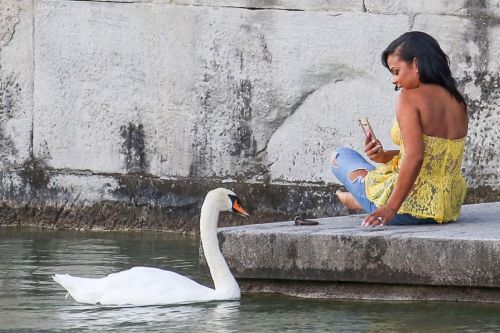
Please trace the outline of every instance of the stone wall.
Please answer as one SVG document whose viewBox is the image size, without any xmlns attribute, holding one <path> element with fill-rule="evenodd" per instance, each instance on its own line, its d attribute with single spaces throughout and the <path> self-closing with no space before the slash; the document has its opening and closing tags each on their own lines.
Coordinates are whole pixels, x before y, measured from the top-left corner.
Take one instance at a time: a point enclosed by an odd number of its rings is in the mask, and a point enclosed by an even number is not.
<svg viewBox="0 0 500 333">
<path fill-rule="evenodd" d="M 394 93 L 387 70 L 380 63 L 380 53 L 389 42 L 407 30 L 423 30 L 436 37 L 450 57 L 453 72 L 469 104 L 470 129 L 463 168 L 469 183 L 469 202 L 499 200 L 500 187 L 497 139 L 500 135 L 500 5 L 498 1 L 390 1 L 386 0 L 246 1 L 167 0 L 163 1 L 54 1 L 0 0 L 0 193 L 3 206 L 0 223 L 65 227 L 142 228 L 193 230 L 205 190 L 215 186 L 235 187 L 256 214 L 250 222 L 291 218 L 301 200 L 315 217 L 345 214 L 331 192 L 339 186 L 329 171 L 328 161 L 333 146 L 362 147 L 363 136 L 357 124 L 358 117 L 367 115 L 386 148 L 391 148 L 388 132 L 394 117 Z"/>
</svg>

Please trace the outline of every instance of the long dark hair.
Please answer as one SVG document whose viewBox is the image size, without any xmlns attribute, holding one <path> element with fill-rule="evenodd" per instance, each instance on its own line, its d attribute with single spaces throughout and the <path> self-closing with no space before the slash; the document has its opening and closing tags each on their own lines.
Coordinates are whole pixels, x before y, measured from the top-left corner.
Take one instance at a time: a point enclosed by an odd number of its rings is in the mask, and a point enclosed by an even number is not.
<svg viewBox="0 0 500 333">
<path fill-rule="evenodd" d="M 412 31 L 403 34 L 391 43 L 382 53 L 381 57 L 382 63 L 386 68 L 390 70 L 387 60 L 388 56 L 395 53 L 403 60 L 410 64 L 415 58 L 417 61 L 419 74 L 421 83 L 436 84 L 444 88 L 457 100 L 465 105 L 465 100 L 461 93 L 458 91 L 456 81 L 452 76 L 449 66 L 449 57 L 444 53 L 439 44 L 433 37 L 423 32 L 416 31 Z"/>
</svg>

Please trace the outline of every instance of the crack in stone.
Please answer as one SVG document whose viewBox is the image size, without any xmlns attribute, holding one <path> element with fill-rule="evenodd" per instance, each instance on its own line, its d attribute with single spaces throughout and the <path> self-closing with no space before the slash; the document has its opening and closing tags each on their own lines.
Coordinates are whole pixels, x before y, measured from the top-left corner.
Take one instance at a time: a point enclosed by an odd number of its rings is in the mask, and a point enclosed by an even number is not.
<svg viewBox="0 0 500 333">
<path fill-rule="evenodd" d="M 226 8 L 241 9 L 245 9 L 254 11 L 267 10 L 275 10 L 286 11 L 301 12 L 308 10 L 302 9 L 286 8 L 264 7 L 241 6 L 221 5 L 215 5 L 217 6 L 202 4 L 186 4 L 166 3 L 169 4 L 178 6 L 201 7 L 207 7 Z M 124 4 L 137 3 L 143 4 L 148 2 L 132 0 L 128 1 L 124 1 L 102 0 L 103 1 L 97 0 L 66 0 L 73 2 L 84 2 L 107 3 L 120 3 Z M 150 2 L 153 3 L 155 2 Z"/>
<path fill-rule="evenodd" d="M 317 87 L 310 91 L 305 94 L 303 94 L 295 104 L 291 107 L 292 111 L 293 112 L 289 114 L 287 118 L 293 115 L 307 99 L 308 97 L 322 87 L 324 85 L 321 85 Z"/>
<path fill-rule="evenodd" d="M 96 0 L 68 0 L 66 1 L 73 2 L 86 2 L 105 3 L 114 3 L 125 4 L 140 3 L 144 3 L 144 1 L 137 1 L 133 0 L 129 1 L 120 1 L 104 0 L 100 1 Z"/>
<path fill-rule="evenodd" d="M 254 7 L 240 6 L 242 7 L 237 6 L 221 5 L 215 6 L 211 6 L 195 4 L 194 5 L 190 5 L 188 6 L 201 7 L 215 7 L 220 8 L 239 9 L 243 9 L 255 11 L 273 10 L 280 11 L 302 12 L 308 11 L 304 9 L 279 8 L 269 7 Z"/>
<path fill-rule="evenodd" d="M 414 13 L 416 14 L 410 14 L 409 17 L 409 31 L 413 31 L 414 26 L 415 22 L 415 19 L 418 14 Z"/>
<path fill-rule="evenodd" d="M 331 10 L 335 10 L 342 11 L 341 9 L 331 9 L 323 8 L 316 10 L 296 8 L 287 8 L 256 6 L 246 6 L 224 5 L 195 4 L 184 3 L 177 3 L 170 2 L 166 3 L 159 3 L 163 5 L 168 5 L 196 7 L 222 8 L 235 9 L 242 9 L 254 11 L 277 11 L 300 12 L 318 12 Z M 128 4 L 137 3 L 141 4 L 150 3 L 157 4 L 157 2 L 151 1 L 146 1 L 132 0 L 128 1 L 124 0 L 119 1 L 107 0 L 66 0 L 72 2 L 83 2 L 106 3 L 113 3 Z M 352 0 L 344 7 L 348 8 L 352 1 Z M 331 15 L 334 16 L 339 16 L 343 14 Z M 365 8 L 363 3 L 364 10 Z"/>
<path fill-rule="evenodd" d="M 320 86 L 302 95 L 299 99 L 291 108 L 292 112 L 285 118 L 287 119 L 295 113 L 298 108 L 302 105 L 309 96 L 318 90 L 318 89 L 322 87 Z M 255 153 L 255 156 L 258 156 L 267 150 L 267 147 L 272 137 L 276 132 L 277 130 L 281 128 L 282 123 L 280 126 L 276 127 L 269 137 L 269 140 L 268 140 L 263 148 Z"/>
</svg>

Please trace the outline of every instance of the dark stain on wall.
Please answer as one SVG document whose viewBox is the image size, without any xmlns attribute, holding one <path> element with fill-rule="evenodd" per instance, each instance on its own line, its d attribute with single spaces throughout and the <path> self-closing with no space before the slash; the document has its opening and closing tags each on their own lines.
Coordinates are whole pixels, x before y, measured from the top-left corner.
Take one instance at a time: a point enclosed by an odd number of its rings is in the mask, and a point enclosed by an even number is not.
<svg viewBox="0 0 500 333">
<path fill-rule="evenodd" d="M 203 93 L 200 97 L 200 103 L 203 109 L 209 109 L 211 104 L 211 97 L 212 93 L 210 89 L 205 89 L 204 88 Z M 207 74 L 209 73 L 205 73 L 204 75 L 203 73 L 202 81 L 206 87 L 213 79 L 213 75 Z"/>
<path fill-rule="evenodd" d="M 465 5 L 473 19 L 469 20 L 475 28 L 465 35 L 465 41 L 474 43 L 480 51 L 477 56 L 469 55 L 464 58 L 468 68 L 475 68 L 474 71 L 466 71 L 461 79 L 457 82 L 459 86 L 474 85 L 480 88 L 480 96 L 471 96 L 466 93 L 464 95 L 468 106 L 469 130 L 464 157 L 466 167 L 463 171 L 467 178 L 479 184 L 495 184 L 499 181 L 498 171 L 492 171 L 491 163 L 497 163 L 498 145 L 498 137 L 499 133 L 495 133 L 495 121 L 500 99 L 500 74 L 488 71 L 490 49 L 489 36 L 489 29 L 499 23 L 484 14 L 488 11 L 486 0 L 467 0 Z M 485 194 L 483 190 L 478 192 Z"/>
<path fill-rule="evenodd" d="M 204 155 L 200 150 L 199 146 L 196 140 L 193 140 L 193 142 L 191 145 L 193 153 L 192 160 L 192 161 L 189 167 L 189 175 L 192 177 L 198 176 L 202 174 L 202 170 L 201 166 L 205 165 L 205 160 Z M 197 138 L 199 134 L 198 124 L 194 124 L 193 131 L 192 136 L 193 134 L 193 137 Z"/>
<path fill-rule="evenodd" d="M 498 139 L 499 133 L 495 133 L 496 117 L 498 105 L 500 98 L 500 74 L 496 73 L 491 73 L 486 70 L 478 70 L 474 72 L 474 78 L 466 77 L 465 80 L 471 80 L 475 85 L 480 87 L 481 91 L 480 98 L 472 98 L 466 94 L 465 95 L 468 107 L 469 117 L 469 133 L 466 142 L 465 160 L 470 162 L 464 171 L 468 178 L 481 183 L 493 183 L 498 182 L 499 172 L 491 173 L 487 171 L 489 163 L 496 163 L 495 160 L 498 153 Z M 463 81 L 459 84 L 465 84 Z"/>
<path fill-rule="evenodd" d="M 239 80 L 235 85 L 234 93 L 236 97 L 235 109 L 233 111 L 233 120 L 235 125 L 234 130 L 231 136 L 231 139 L 234 144 L 231 147 L 229 154 L 235 156 L 255 156 L 256 150 L 256 144 L 253 139 L 251 126 L 252 114 L 252 109 L 251 105 L 252 97 L 252 84 L 249 79 Z"/>
<path fill-rule="evenodd" d="M 265 37 L 261 32 L 259 35 L 259 38 L 261 42 L 263 54 L 263 60 L 268 63 L 272 63 L 272 55 L 268 48 L 267 41 L 266 43 Z"/>
<path fill-rule="evenodd" d="M 500 201 L 500 191 L 494 189 L 490 186 L 479 186 L 475 188 L 469 188 L 466 195 L 465 204 L 473 204 L 489 202 L 496 202 Z"/>
<path fill-rule="evenodd" d="M 30 186 L 33 190 L 46 190 L 49 182 L 50 178 L 46 164 L 41 160 L 33 158 L 24 163 L 20 172 L 20 177 L 24 180 L 25 184 Z"/>
<path fill-rule="evenodd" d="M 205 88 L 202 95 L 199 97 L 201 108 L 201 113 L 198 121 L 193 125 L 192 136 L 194 139 L 191 144 L 192 156 L 192 160 L 190 167 L 189 175 L 193 177 L 208 176 L 214 176 L 213 163 L 213 152 L 210 140 L 213 122 L 212 117 L 213 112 L 214 112 L 212 104 L 212 91 L 209 83 L 214 79 L 210 75 L 206 74 L 204 76 L 204 82 Z"/>
<path fill-rule="evenodd" d="M 18 112 L 20 111 L 20 107 L 18 103 L 21 99 L 21 92 L 22 90 L 20 86 L 16 81 L 13 75 L 2 76 L 0 71 L 0 154 L 4 164 L 11 158 L 15 157 L 18 153 L 13 142 L 3 131 L 2 126 Z M 0 70 L 1 72 L 1 65 Z"/>
<path fill-rule="evenodd" d="M 467 9 L 467 14 L 474 18 L 485 18 L 494 19 L 495 15 L 488 10 L 488 3 L 487 5 L 488 0 L 466 0 L 463 7 Z"/>
<path fill-rule="evenodd" d="M 200 108 L 192 111 L 198 113 L 198 121 L 194 124 L 192 136 L 194 138 L 192 142 L 192 161 L 190 167 L 189 175 L 193 177 L 206 176 L 207 170 L 213 171 L 212 162 L 212 152 L 210 139 L 212 127 L 212 116 L 215 111 L 215 107 L 214 96 L 217 97 L 217 86 L 221 85 L 217 81 L 218 77 L 217 73 L 222 70 L 222 66 L 215 60 L 210 60 L 205 63 L 204 72 L 198 86 L 198 100 Z M 210 49 L 214 56 L 214 59 L 217 59 L 219 55 L 219 46 L 217 41 L 214 41 Z"/>
<path fill-rule="evenodd" d="M 137 124 L 130 123 L 127 125 L 121 126 L 120 130 L 123 141 L 121 152 L 125 155 L 125 167 L 128 172 L 146 172 L 147 168 L 145 150 L 145 138 L 144 129 L 142 124 Z"/>
<path fill-rule="evenodd" d="M 0 120 L 11 119 L 13 114 L 16 109 L 16 102 L 21 92 L 21 88 L 15 79 L 13 75 L 9 75 L 4 78 L 0 77 Z"/>
<path fill-rule="evenodd" d="M 243 169 L 247 172 L 251 172 L 258 163 L 255 159 L 257 145 L 253 136 L 252 122 L 253 112 L 252 107 L 253 87 L 252 82 L 246 72 L 244 52 L 216 38 L 210 48 L 203 74 L 197 88 L 199 107 L 195 109 L 197 120 L 193 127 L 192 161 L 189 175 L 193 177 L 215 177 L 225 170 L 218 163 L 225 154 L 224 161 L 229 163 L 229 173 Z M 231 62 L 222 56 L 228 54 L 233 56 L 235 66 L 231 66 Z"/>
</svg>

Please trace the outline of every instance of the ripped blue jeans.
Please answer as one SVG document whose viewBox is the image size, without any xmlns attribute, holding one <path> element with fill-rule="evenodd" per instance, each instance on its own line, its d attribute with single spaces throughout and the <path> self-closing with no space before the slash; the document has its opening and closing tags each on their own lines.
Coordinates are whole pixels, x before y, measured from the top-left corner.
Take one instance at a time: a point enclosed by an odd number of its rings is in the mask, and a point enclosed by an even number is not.
<svg viewBox="0 0 500 333">
<path fill-rule="evenodd" d="M 364 177 L 360 176 L 353 180 L 349 180 L 349 174 L 354 171 L 359 170 L 365 170 L 370 171 L 375 169 L 375 167 L 367 161 L 362 155 L 350 148 L 341 147 L 336 149 L 333 154 L 331 160 L 331 169 L 334 175 L 346 188 L 353 196 L 365 212 L 371 213 L 378 208 L 373 202 L 368 199 L 366 195 Z M 428 218 L 418 218 L 408 214 L 396 214 L 396 216 L 386 224 L 391 225 L 409 225 L 432 224 L 438 223 L 434 219 Z"/>
</svg>

